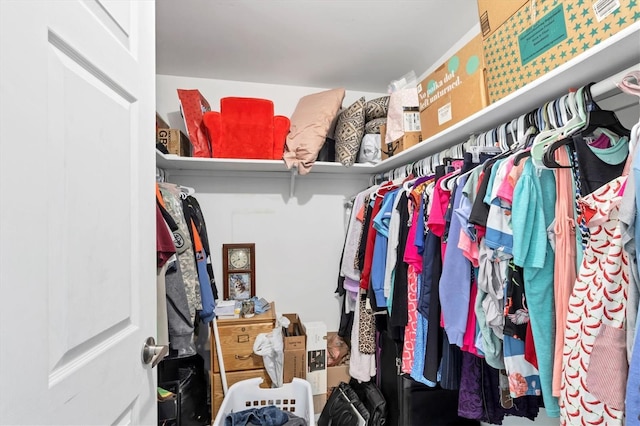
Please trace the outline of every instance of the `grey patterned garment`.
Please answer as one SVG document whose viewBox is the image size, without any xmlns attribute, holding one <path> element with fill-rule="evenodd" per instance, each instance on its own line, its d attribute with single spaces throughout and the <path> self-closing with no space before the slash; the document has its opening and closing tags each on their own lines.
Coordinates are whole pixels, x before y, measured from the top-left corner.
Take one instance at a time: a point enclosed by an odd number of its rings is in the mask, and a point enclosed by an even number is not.
<svg viewBox="0 0 640 426">
<path fill-rule="evenodd" d="M 338 117 L 335 132 L 335 145 L 337 160 L 345 166 L 349 166 L 353 165 L 357 157 L 362 139 L 364 134 L 365 116 L 364 112 L 365 98 L 361 97 L 346 109 L 342 111 Z"/>
<path fill-rule="evenodd" d="M 202 310 L 202 305 L 199 284 L 192 242 L 183 213 L 182 206 L 182 202 L 174 185 L 160 182 L 159 187 L 167 210 L 178 226 L 179 230 L 173 233 L 173 237 L 185 285 L 185 288 L 192 324 L 195 320 L 195 316 L 196 310 Z"/>
</svg>

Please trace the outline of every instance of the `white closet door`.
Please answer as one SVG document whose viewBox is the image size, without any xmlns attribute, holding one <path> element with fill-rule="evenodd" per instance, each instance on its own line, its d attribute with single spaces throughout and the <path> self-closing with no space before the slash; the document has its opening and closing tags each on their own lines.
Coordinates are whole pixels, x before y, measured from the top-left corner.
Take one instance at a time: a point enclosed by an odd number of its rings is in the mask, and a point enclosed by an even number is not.
<svg viewBox="0 0 640 426">
<path fill-rule="evenodd" d="M 155 262 L 154 145 L 155 65 L 154 2 L 94 0 L 36 1 L 0 0 L 0 14 L 0 418 L 1 424 L 152 424 L 156 422 L 155 370 L 142 362 L 141 352 L 146 337 L 155 336 Z"/>
</svg>

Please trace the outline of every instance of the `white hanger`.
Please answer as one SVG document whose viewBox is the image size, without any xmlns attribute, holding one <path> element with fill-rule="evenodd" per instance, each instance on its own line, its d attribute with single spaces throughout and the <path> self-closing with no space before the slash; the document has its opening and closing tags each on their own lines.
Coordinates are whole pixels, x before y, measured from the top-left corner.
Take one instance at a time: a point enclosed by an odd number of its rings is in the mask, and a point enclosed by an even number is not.
<svg viewBox="0 0 640 426">
<path fill-rule="evenodd" d="M 640 121 L 634 125 L 631 130 L 629 140 L 629 153 L 633 153 L 635 148 L 640 140 Z"/>
<path fill-rule="evenodd" d="M 506 131 L 510 134 L 512 143 L 512 147 L 515 147 L 516 143 L 518 139 L 517 135 L 518 131 L 518 118 L 514 118 L 506 127 Z"/>
<path fill-rule="evenodd" d="M 464 151 L 469 151 L 469 147 L 474 146 L 476 143 L 476 136 L 472 134 L 469 137 L 462 145 L 463 152 Z"/>
<path fill-rule="evenodd" d="M 503 123 L 498 127 L 497 132 L 498 145 L 502 152 L 505 152 L 509 150 L 508 138 L 507 133 L 507 125 L 511 123 Z"/>
<path fill-rule="evenodd" d="M 464 156 L 463 144 L 456 144 L 454 148 L 454 158 L 462 159 Z"/>
<path fill-rule="evenodd" d="M 584 87 L 581 87 L 574 95 L 572 104 L 570 104 L 570 108 L 572 105 L 575 111 L 575 115 L 567 122 L 563 128 L 563 136 L 567 136 L 572 133 L 577 129 L 583 127 L 586 122 L 587 118 L 586 104 L 584 98 Z"/>
<path fill-rule="evenodd" d="M 547 117 L 548 121 L 545 122 L 545 129 L 539 132 L 535 137 L 531 147 L 531 159 L 533 164 L 539 169 L 547 169 L 547 168 L 542 161 L 547 146 L 559 138 L 563 136 L 563 127 L 558 127 L 555 118 L 555 114 L 552 102 L 549 102 L 542 107 L 542 112 L 547 111 Z M 548 114 L 550 110 L 552 114 Z"/>
<path fill-rule="evenodd" d="M 196 193 L 194 188 L 181 185 L 177 185 L 180 190 L 180 195 L 182 199 L 186 199 L 186 197 L 190 196 Z"/>
<path fill-rule="evenodd" d="M 569 101 L 569 97 L 570 93 L 568 93 L 561 98 L 560 109 L 560 114 L 562 123 L 561 124 L 563 127 L 567 123 L 569 119 L 569 114 L 568 116 L 569 110 L 568 111 L 569 105 L 568 106 Z"/>
</svg>

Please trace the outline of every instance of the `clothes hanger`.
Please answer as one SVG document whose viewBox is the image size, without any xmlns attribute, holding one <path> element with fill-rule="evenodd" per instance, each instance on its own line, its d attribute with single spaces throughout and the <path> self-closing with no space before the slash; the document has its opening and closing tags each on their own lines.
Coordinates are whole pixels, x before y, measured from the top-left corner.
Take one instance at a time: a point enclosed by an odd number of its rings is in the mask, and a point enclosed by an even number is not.
<svg viewBox="0 0 640 426">
<path fill-rule="evenodd" d="M 572 115 L 563 127 L 561 137 L 549 144 L 545 149 L 542 161 L 544 166 L 549 169 L 556 168 L 570 168 L 573 166 L 563 166 L 555 161 L 555 152 L 559 147 L 573 143 L 573 140 L 570 136 L 585 125 L 587 114 L 587 107 L 584 97 L 585 85 L 575 92 L 571 91 L 567 101 L 569 109 Z"/>
<path fill-rule="evenodd" d="M 587 112 L 586 129 L 581 130 L 581 133 L 588 134 L 600 126 L 616 132 L 620 136 L 629 136 L 630 131 L 622 125 L 614 111 L 601 109 L 595 102 L 592 97 L 591 90 L 592 82 L 585 91 L 587 99 Z"/>
<path fill-rule="evenodd" d="M 177 185 L 180 190 L 180 196 L 182 199 L 186 199 L 187 197 L 192 195 L 195 194 L 195 189 L 191 187 L 181 185 Z"/>
<path fill-rule="evenodd" d="M 535 126 L 531 125 L 527 130 L 523 137 L 522 148 L 520 151 L 515 154 L 514 159 L 514 165 L 518 166 L 522 160 L 531 156 L 531 152 L 529 147 L 537 133 Z"/>
<path fill-rule="evenodd" d="M 552 144 L 558 144 L 560 140 L 565 140 L 569 134 L 574 132 L 576 128 L 583 127 L 585 118 L 584 107 L 580 107 L 584 103 L 576 101 L 576 96 L 572 91 L 557 100 L 553 103 L 553 114 L 550 110 L 548 116 L 551 129 L 543 131 L 540 136 L 537 136 L 532 145 L 532 158 L 535 166 L 539 168 L 556 168 L 548 166 L 549 148 Z M 578 90 L 578 96 L 580 96 L 584 88 Z M 568 114 L 572 114 L 570 119 Z"/>
<path fill-rule="evenodd" d="M 490 158 L 490 160 L 497 160 L 510 154 L 510 150 L 504 151 L 499 147 L 491 143 L 492 137 L 494 141 L 495 139 L 497 131 L 491 136 L 492 131 L 486 132 L 474 137 L 473 134 L 470 138 L 470 142 L 472 139 L 476 144 L 468 146 L 465 151 L 472 154 L 472 161 L 475 163 L 480 163 L 476 166 L 464 173 L 458 173 L 455 177 L 456 183 L 459 183 L 461 178 L 470 174 L 475 169 L 484 165 L 486 163 L 481 163 L 480 162 L 480 153 L 498 154 Z M 493 143 L 497 144 L 497 141 Z"/>
<path fill-rule="evenodd" d="M 516 144 L 517 138 L 517 130 L 518 122 L 519 118 L 514 118 L 505 128 L 506 131 L 508 135 L 511 139 L 510 148 L 514 146 Z"/>
<path fill-rule="evenodd" d="M 551 114 L 549 114 L 549 103 L 546 103 L 542 108 L 544 127 L 535 137 L 531 145 L 530 155 L 533 163 L 537 168 L 545 168 L 543 161 L 544 154 L 548 145 L 562 136 L 562 132 L 555 121 L 555 115 L 553 112 L 553 107 L 551 107 Z"/>
<path fill-rule="evenodd" d="M 640 97 L 640 70 L 634 70 L 623 76 L 620 82 L 616 84 L 621 91 L 633 95 Z M 640 139 L 640 120 L 632 127 L 629 138 L 629 152 L 633 153 Z"/>
<path fill-rule="evenodd" d="M 575 132 L 572 132 L 571 135 L 577 134 L 588 135 L 593 133 L 596 129 L 601 128 L 609 130 L 613 132 L 620 137 L 630 135 L 630 131 L 624 127 L 613 110 L 603 110 L 594 102 L 591 92 L 591 86 L 596 83 L 592 82 L 585 86 L 583 92 L 585 102 L 586 118 L 582 128 Z M 550 168 L 569 168 L 572 166 L 562 166 L 555 161 L 555 151 L 559 148 L 566 145 L 572 144 L 574 139 L 568 136 L 564 138 L 556 141 L 551 144 L 546 151 L 543 160 L 546 166 Z"/>
<path fill-rule="evenodd" d="M 561 125 L 564 127 L 569 120 L 571 116 L 570 104 L 573 103 L 570 99 L 575 96 L 573 92 L 569 92 L 561 98 L 562 102 L 561 101 L 560 115 Z"/>
<path fill-rule="evenodd" d="M 616 84 L 622 91 L 633 95 L 640 96 L 640 70 L 631 71 L 624 76 L 622 78 L 620 82 Z"/>
<path fill-rule="evenodd" d="M 510 145 L 508 139 L 507 127 L 509 123 L 504 123 L 498 127 L 496 132 L 497 134 L 496 136 L 498 145 L 500 149 L 504 152 L 504 151 L 508 151 L 510 149 Z"/>
</svg>

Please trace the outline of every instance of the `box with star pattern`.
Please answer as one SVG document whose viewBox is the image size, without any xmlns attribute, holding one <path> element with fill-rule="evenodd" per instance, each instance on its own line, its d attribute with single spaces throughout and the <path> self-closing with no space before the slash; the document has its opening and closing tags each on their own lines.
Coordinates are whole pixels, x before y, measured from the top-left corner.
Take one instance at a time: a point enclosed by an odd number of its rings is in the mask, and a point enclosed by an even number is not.
<svg viewBox="0 0 640 426">
<path fill-rule="evenodd" d="M 489 99 L 492 103 L 506 96 L 540 77 L 574 57 L 584 52 L 640 19 L 640 8 L 637 0 L 538 0 L 534 3 L 528 1 L 496 28 L 483 41 L 484 60 L 487 74 L 487 87 Z"/>
</svg>

